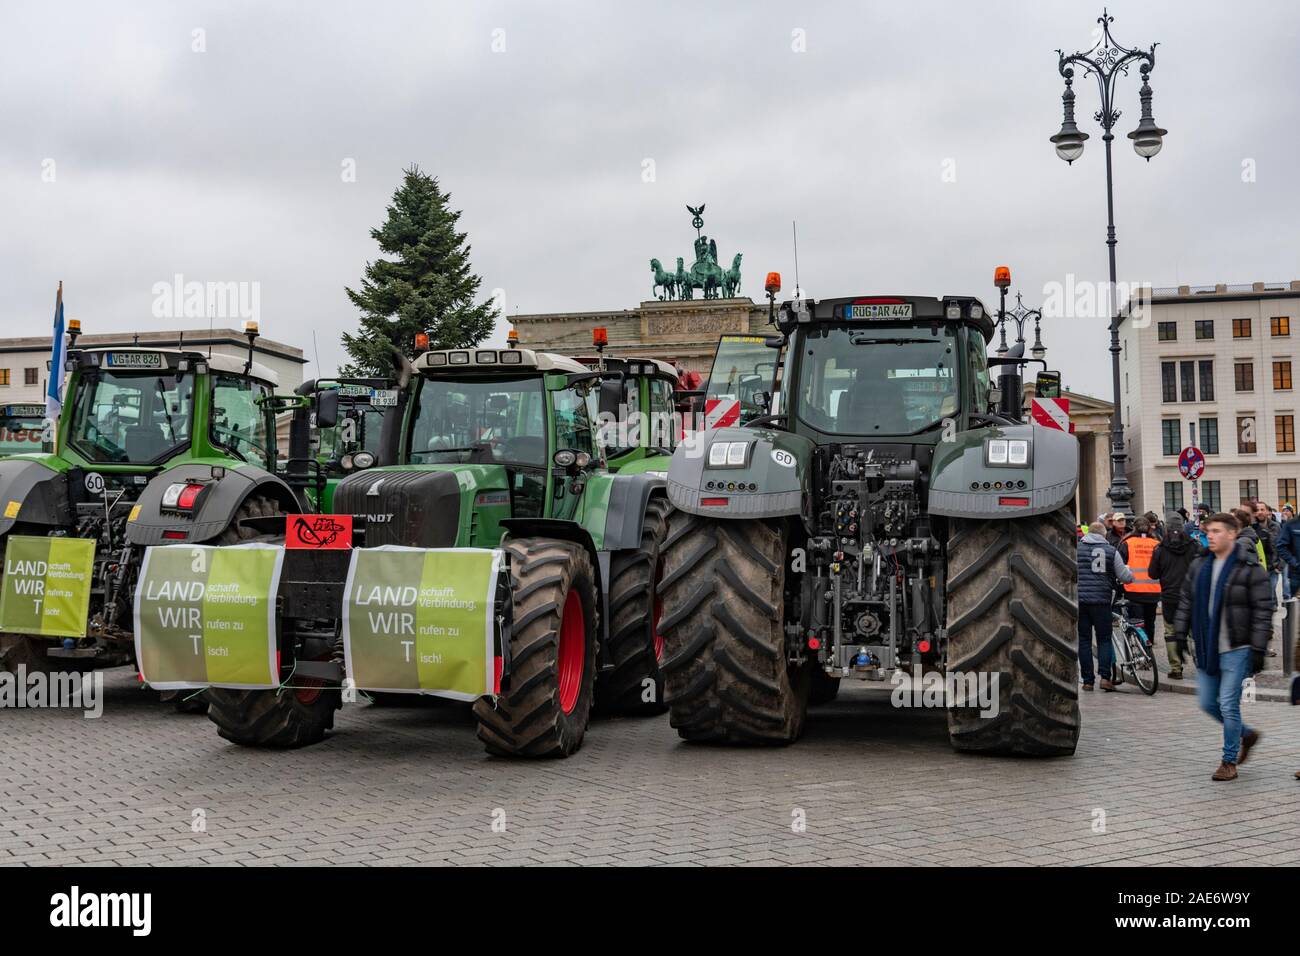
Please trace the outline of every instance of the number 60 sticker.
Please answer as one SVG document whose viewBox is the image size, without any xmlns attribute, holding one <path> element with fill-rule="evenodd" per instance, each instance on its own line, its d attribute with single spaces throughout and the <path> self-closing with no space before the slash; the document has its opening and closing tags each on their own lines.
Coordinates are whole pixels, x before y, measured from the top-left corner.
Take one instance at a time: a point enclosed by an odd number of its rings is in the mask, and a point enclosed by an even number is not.
<svg viewBox="0 0 1300 956">
<path fill-rule="evenodd" d="M 773 449 L 771 453 L 772 460 L 778 465 L 782 467 L 793 468 L 796 463 L 795 457 L 790 453 L 786 451 L 778 449 Z"/>
</svg>

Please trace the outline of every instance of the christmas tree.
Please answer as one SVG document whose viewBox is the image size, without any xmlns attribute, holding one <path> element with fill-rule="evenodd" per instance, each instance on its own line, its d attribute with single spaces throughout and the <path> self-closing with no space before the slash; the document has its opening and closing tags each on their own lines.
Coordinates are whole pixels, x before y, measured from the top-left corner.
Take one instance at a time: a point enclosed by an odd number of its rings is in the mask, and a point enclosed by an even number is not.
<svg viewBox="0 0 1300 956">
<path fill-rule="evenodd" d="M 498 313 L 491 301 L 474 302 L 482 280 L 472 272 L 466 234 L 455 230 L 461 213 L 450 208 L 450 195 L 442 191 L 437 180 L 413 166 L 405 170 L 402 183 L 394 194 L 383 225 L 370 231 L 381 251 L 391 257 L 367 263 L 359 290 L 345 289 L 350 300 L 362 313 L 357 334 L 343 333 L 343 343 L 352 361 L 340 369 L 341 375 L 386 375 L 392 371 L 391 345 L 408 355 L 413 353 L 416 332 L 428 331 L 431 348 L 461 348 L 476 345 L 493 330 Z"/>
</svg>

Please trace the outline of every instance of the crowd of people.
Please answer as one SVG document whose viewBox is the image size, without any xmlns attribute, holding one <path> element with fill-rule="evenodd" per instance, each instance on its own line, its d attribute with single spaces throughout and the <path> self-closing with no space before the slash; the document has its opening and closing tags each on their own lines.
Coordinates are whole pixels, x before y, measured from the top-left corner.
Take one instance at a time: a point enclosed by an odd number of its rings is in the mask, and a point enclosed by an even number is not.
<svg viewBox="0 0 1300 956">
<path fill-rule="evenodd" d="M 1094 523 L 1078 528 L 1078 634 L 1080 678 L 1083 690 L 1114 691 L 1123 678 L 1114 662 L 1111 619 L 1117 597 L 1123 598 L 1130 619 L 1153 646 L 1157 611 L 1162 613 L 1169 680 L 1181 681 L 1189 661 L 1195 666 L 1199 707 L 1223 725 L 1223 751 L 1213 781 L 1233 780 L 1262 734 L 1242 721 L 1240 706 L 1244 682 L 1264 668 L 1267 657 L 1277 656 L 1268 643 L 1281 630 L 1282 602 L 1300 593 L 1300 520 L 1289 502 L 1277 513 L 1264 501 L 1249 499 L 1232 511 L 1213 513 L 1201 508 L 1195 516 L 1180 508 L 1162 518 L 1153 512 L 1131 518 L 1122 512 L 1104 513 Z"/>
</svg>

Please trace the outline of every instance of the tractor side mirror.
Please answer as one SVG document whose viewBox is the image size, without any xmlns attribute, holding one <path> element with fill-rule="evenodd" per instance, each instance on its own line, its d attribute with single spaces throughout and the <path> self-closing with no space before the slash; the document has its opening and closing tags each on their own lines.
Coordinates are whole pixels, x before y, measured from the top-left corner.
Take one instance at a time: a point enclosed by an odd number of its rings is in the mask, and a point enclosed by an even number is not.
<svg viewBox="0 0 1300 956">
<path fill-rule="evenodd" d="M 316 423 L 318 428 L 326 429 L 333 428 L 338 422 L 339 399 L 338 392 L 335 388 L 322 391 L 317 393 Z"/>
<path fill-rule="evenodd" d="M 602 417 L 618 420 L 619 408 L 622 403 L 624 394 L 624 377 L 621 375 L 616 378 L 601 379 L 598 406 L 598 411 Z"/>
</svg>

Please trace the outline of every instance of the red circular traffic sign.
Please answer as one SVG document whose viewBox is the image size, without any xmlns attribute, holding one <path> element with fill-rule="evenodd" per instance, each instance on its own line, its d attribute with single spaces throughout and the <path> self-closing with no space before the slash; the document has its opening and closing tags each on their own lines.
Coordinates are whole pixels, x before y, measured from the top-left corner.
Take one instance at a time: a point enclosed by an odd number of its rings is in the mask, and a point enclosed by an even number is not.
<svg viewBox="0 0 1300 956">
<path fill-rule="evenodd" d="M 1203 474 L 1206 464 L 1204 454 L 1194 446 L 1188 446 L 1182 450 L 1178 462 L 1179 471 L 1185 479 L 1196 480 Z"/>
</svg>

